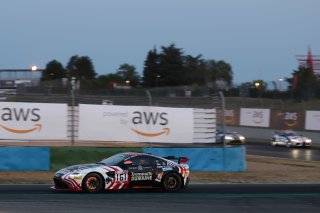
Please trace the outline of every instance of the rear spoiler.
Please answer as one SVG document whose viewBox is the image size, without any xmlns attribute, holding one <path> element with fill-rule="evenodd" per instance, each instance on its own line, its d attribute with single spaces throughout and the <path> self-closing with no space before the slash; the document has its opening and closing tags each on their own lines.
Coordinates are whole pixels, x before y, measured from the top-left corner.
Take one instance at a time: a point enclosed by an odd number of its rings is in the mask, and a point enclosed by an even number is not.
<svg viewBox="0 0 320 213">
<path fill-rule="evenodd" d="M 186 157 L 178 157 L 172 156 L 168 156 L 166 157 L 162 157 L 169 160 L 178 160 L 178 164 L 182 163 L 186 163 L 190 160 Z"/>
</svg>

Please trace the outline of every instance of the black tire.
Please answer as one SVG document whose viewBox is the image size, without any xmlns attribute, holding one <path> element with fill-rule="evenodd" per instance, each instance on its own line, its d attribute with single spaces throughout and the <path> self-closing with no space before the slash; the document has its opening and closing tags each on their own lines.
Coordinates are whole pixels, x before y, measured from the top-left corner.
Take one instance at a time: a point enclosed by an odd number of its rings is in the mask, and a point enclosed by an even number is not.
<svg viewBox="0 0 320 213">
<path fill-rule="evenodd" d="M 163 178 L 162 183 L 162 189 L 167 192 L 174 192 L 179 191 L 182 187 L 182 179 L 180 175 L 176 173 L 169 173 Z"/>
<path fill-rule="evenodd" d="M 83 190 L 84 191 L 90 193 L 97 193 L 102 191 L 104 187 L 104 184 L 103 179 L 100 174 L 94 173 L 90 173 L 92 174 L 88 174 L 84 179 L 82 184 Z"/>
</svg>

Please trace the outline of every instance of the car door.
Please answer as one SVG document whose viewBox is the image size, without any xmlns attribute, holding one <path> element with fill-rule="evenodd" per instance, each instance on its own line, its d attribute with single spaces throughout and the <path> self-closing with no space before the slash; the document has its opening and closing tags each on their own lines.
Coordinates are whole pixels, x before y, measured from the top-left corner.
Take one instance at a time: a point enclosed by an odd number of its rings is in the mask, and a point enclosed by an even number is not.
<svg viewBox="0 0 320 213">
<path fill-rule="evenodd" d="M 128 171 L 130 178 L 130 184 L 132 188 L 151 188 L 153 185 L 155 175 L 154 172 L 153 159 L 149 156 L 136 156 L 132 158 L 131 157 L 132 164 L 128 166 Z"/>
</svg>

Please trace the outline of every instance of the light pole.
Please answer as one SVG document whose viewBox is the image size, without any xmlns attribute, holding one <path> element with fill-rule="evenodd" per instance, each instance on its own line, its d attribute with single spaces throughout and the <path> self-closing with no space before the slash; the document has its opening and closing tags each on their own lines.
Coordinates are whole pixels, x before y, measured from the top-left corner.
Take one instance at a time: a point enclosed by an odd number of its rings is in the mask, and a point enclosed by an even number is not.
<svg viewBox="0 0 320 213">
<path fill-rule="evenodd" d="M 159 83 L 159 81 L 160 75 L 156 75 L 156 87 L 158 87 Z"/>
<path fill-rule="evenodd" d="M 285 79 L 281 77 L 282 78 L 278 78 L 279 84 L 279 91 L 282 92 L 282 83 Z"/>
<path fill-rule="evenodd" d="M 35 65 L 34 64 L 31 68 L 31 71 L 37 71 L 38 69 L 39 68 Z"/>
<path fill-rule="evenodd" d="M 262 81 L 258 80 L 254 81 L 253 83 L 255 90 L 255 92 L 257 97 L 260 98 L 262 93 L 263 85 Z"/>
<path fill-rule="evenodd" d="M 50 73 L 49 86 L 48 90 L 48 94 L 51 95 L 52 93 L 53 83 L 53 79 L 54 73 Z"/>
</svg>

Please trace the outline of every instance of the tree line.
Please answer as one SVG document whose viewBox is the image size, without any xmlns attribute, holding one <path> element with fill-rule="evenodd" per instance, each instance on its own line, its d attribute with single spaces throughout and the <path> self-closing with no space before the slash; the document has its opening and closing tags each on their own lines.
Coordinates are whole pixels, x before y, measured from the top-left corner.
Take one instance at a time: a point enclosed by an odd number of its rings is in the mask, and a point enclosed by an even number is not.
<svg viewBox="0 0 320 213">
<path fill-rule="evenodd" d="M 113 84 L 124 85 L 134 87 L 165 87 L 182 86 L 186 85 L 191 86 L 206 86 L 213 89 L 227 89 L 232 87 L 233 79 L 233 73 L 231 65 L 222 60 L 204 59 L 201 54 L 194 56 L 185 54 L 183 49 L 176 47 L 174 43 L 167 46 L 161 46 L 159 50 L 155 47 L 147 52 L 142 72 L 142 76 L 138 73 L 135 66 L 126 63 L 119 65 L 119 68 L 113 73 L 98 75 L 95 71 L 92 61 L 88 56 L 81 56 L 75 55 L 71 57 L 65 67 L 57 60 L 50 61 L 42 73 L 42 81 L 54 80 L 65 78 L 70 79 L 74 77 L 81 82 L 81 88 L 86 89 L 98 89 L 111 88 Z M 320 99 L 320 79 L 315 76 L 311 65 L 306 67 L 298 67 L 298 69 L 294 70 L 291 77 L 285 78 L 289 85 L 288 92 L 278 91 L 275 85 L 274 91 L 267 91 L 267 83 L 262 80 L 257 80 L 242 83 L 239 87 L 232 89 L 238 91 L 235 95 L 240 94 L 242 90 L 246 90 L 248 96 L 255 97 L 269 97 L 276 98 L 275 93 L 284 93 L 277 97 L 294 98 L 300 100 L 307 100 L 315 97 Z"/>
<path fill-rule="evenodd" d="M 58 60 L 53 60 L 48 63 L 43 71 L 41 80 L 45 81 L 65 78 L 69 79 L 73 77 L 92 88 L 106 88 L 110 83 L 127 84 L 133 87 L 149 87 L 170 86 L 193 85 L 216 87 L 216 83 L 219 81 L 227 86 L 231 86 L 233 78 L 232 66 L 222 60 L 204 60 L 201 54 L 195 56 L 189 55 L 185 55 L 182 49 L 175 46 L 175 44 L 171 44 L 168 46 L 161 46 L 160 51 L 155 48 L 151 49 L 147 54 L 142 72 L 142 76 L 138 73 L 135 66 L 125 63 L 120 65 L 118 69 L 113 73 L 98 75 L 95 71 L 92 61 L 88 56 L 81 56 L 75 55 L 70 58 L 65 68 Z"/>
</svg>

